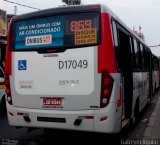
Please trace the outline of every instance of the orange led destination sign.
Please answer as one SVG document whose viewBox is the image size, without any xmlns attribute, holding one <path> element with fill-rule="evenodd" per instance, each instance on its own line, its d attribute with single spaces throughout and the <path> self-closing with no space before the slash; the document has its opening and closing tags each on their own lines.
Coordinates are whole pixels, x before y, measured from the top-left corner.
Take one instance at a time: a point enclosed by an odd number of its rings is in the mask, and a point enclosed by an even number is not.
<svg viewBox="0 0 160 145">
<path fill-rule="evenodd" d="M 88 44 L 93 44 L 97 43 L 97 29 L 96 28 L 92 28 L 90 29 L 84 29 L 75 31 L 75 45 Z"/>
<path fill-rule="evenodd" d="M 92 19 L 88 19 L 86 20 L 81 20 L 75 21 L 75 20 L 70 22 L 70 32 L 74 32 L 78 30 L 80 30 L 84 29 L 82 30 L 87 29 L 91 29 L 92 27 Z"/>
</svg>

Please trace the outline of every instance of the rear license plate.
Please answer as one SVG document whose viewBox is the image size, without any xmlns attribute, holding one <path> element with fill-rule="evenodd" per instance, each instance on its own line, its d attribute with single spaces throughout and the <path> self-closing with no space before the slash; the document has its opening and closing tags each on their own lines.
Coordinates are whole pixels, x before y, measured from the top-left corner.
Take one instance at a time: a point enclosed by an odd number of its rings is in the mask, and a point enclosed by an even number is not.
<svg viewBox="0 0 160 145">
<path fill-rule="evenodd" d="M 62 98 L 50 98 L 46 97 L 44 98 L 43 99 L 43 105 L 48 106 L 62 106 Z"/>
</svg>

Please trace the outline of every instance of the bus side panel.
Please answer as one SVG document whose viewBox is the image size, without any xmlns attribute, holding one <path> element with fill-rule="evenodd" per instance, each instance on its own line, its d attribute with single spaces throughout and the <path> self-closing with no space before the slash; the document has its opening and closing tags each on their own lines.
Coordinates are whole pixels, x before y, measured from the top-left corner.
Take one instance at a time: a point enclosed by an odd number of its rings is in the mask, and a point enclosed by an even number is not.
<svg viewBox="0 0 160 145">
<path fill-rule="evenodd" d="M 105 109 L 97 110 L 95 112 L 95 118 L 94 123 L 95 131 L 101 132 L 105 132 L 112 133 L 119 132 L 121 129 L 122 109 L 122 86 L 121 75 L 118 73 L 117 72 L 116 59 L 115 54 L 115 50 L 113 44 L 112 34 L 111 25 L 111 18 L 109 14 L 105 13 L 104 12 L 101 16 L 102 20 L 101 19 L 102 39 L 102 43 L 98 48 L 98 72 L 102 74 L 102 70 L 105 70 L 110 74 L 114 81 L 114 84 L 111 95 L 110 102 L 107 107 L 103 108 Z"/>
<path fill-rule="evenodd" d="M 116 73 L 117 71 L 116 64 L 115 51 L 113 45 L 112 35 L 111 28 L 110 15 L 106 13 L 104 13 L 101 15 L 102 23 L 101 27 L 102 31 L 102 43 L 103 44 L 99 45 L 98 50 L 98 56 L 99 54 L 98 59 L 98 72 L 101 73 L 103 69 L 107 70 L 110 73 Z"/>
<path fill-rule="evenodd" d="M 10 49 L 10 45 L 11 41 L 10 42 L 11 34 L 11 25 L 10 25 L 8 33 L 7 42 L 6 52 L 5 63 L 6 64 L 5 69 L 5 75 L 11 75 L 12 69 L 11 64 L 12 66 L 12 61 L 11 63 L 12 57 Z"/>
</svg>

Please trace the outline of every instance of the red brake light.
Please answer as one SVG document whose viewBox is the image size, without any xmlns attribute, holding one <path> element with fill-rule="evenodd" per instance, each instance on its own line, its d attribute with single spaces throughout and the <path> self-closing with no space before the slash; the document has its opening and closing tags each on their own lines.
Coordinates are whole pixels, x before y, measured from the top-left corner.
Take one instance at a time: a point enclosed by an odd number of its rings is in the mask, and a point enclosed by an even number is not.
<svg viewBox="0 0 160 145">
<path fill-rule="evenodd" d="M 5 80 L 5 84 L 4 82 L 5 86 L 9 86 L 10 84 L 9 80 Z"/>
<path fill-rule="evenodd" d="M 6 88 L 5 92 L 7 96 L 7 99 L 6 99 L 9 104 L 12 105 L 12 99 L 10 86 L 9 75 L 7 73 L 6 76 L 5 82 Z"/>
<path fill-rule="evenodd" d="M 6 94 L 9 95 L 11 94 L 11 90 L 7 88 L 5 91 Z"/>
<path fill-rule="evenodd" d="M 108 105 L 111 95 L 113 87 L 114 80 L 113 79 L 107 72 L 108 71 L 103 70 L 102 73 L 102 78 L 101 83 L 102 81 L 101 86 L 101 92 L 100 107 L 102 108 L 106 107 Z"/>
<path fill-rule="evenodd" d="M 90 9 L 93 10 L 99 10 L 100 8 L 100 6 L 91 6 Z"/>
<path fill-rule="evenodd" d="M 45 50 L 45 52 L 49 53 L 53 53 L 57 51 L 58 50 Z"/>
<path fill-rule="evenodd" d="M 109 93 L 109 89 L 104 89 L 103 94 L 104 95 L 108 95 Z"/>
<path fill-rule="evenodd" d="M 109 85 L 110 83 L 110 79 L 109 78 L 105 78 L 103 83 L 105 84 L 103 85 Z"/>
</svg>

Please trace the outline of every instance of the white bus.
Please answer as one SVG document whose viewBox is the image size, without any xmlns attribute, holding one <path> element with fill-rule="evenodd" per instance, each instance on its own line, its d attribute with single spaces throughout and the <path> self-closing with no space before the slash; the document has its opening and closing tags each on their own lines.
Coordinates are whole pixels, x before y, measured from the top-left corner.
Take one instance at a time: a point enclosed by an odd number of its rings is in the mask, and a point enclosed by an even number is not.
<svg viewBox="0 0 160 145">
<path fill-rule="evenodd" d="M 84 5 L 80 6 L 61 7 L 45 10 L 14 17 L 12 20 L 8 37 L 5 75 L 6 73 L 6 100 L 9 124 L 16 127 L 32 127 L 64 129 L 90 131 L 96 132 L 113 133 L 119 132 L 129 121 L 134 121 L 138 114 L 144 107 L 147 103 L 150 96 L 151 66 L 151 51 L 139 37 L 135 34 L 115 15 L 106 7 L 102 5 Z"/>
</svg>

